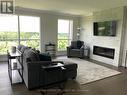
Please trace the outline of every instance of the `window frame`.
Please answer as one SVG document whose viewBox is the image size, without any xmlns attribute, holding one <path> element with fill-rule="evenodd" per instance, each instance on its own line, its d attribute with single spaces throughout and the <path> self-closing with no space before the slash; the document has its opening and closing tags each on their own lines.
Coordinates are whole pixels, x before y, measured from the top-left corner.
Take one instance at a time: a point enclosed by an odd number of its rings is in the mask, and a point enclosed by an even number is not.
<svg viewBox="0 0 127 95">
<path fill-rule="evenodd" d="M 25 41 L 34 40 L 38 40 L 39 42 L 39 49 L 41 52 L 41 39 L 40 41 L 41 37 L 41 30 L 40 32 L 41 28 L 40 25 L 41 27 L 40 23 L 41 25 L 41 17 L 37 16 L 25 15 L 18 15 L 18 19 L 19 27 L 18 33 L 19 31 L 19 46 L 21 43 L 21 41 Z M 20 29 L 21 31 L 20 26 L 20 16 L 35 17 L 38 17 L 39 19 L 39 38 L 38 39 L 32 38 L 34 39 L 29 39 L 25 38 L 25 39 L 20 38 L 20 33 L 21 33 Z"/>
<path fill-rule="evenodd" d="M 61 40 L 67 40 L 67 46 L 69 46 L 70 45 L 73 38 L 73 20 L 71 19 L 58 19 L 58 21 L 61 20 L 65 20 L 69 21 L 69 27 L 68 32 L 69 30 L 68 34 L 68 38 L 64 39 L 59 39 L 58 36 L 59 30 L 57 33 L 57 49 L 58 53 L 60 51 L 66 51 L 66 49 L 59 49 L 59 47 L 58 43 L 59 45 L 58 41 Z"/>
<path fill-rule="evenodd" d="M 35 40 L 39 41 L 39 50 L 41 50 L 41 39 L 40 41 L 41 37 L 41 30 L 40 32 L 41 28 L 40 25 L 41 27 L 41 17 L 39 16 L 35 16 L 31 15 L 33 16 L 29 15 L 15 15 L 13 16 L 17 16 L 16 21 L 18 25 L 16 25 L 17 31 L 13 31 L 17 33 L 17 38 L 8 38 L 4 40 L 5 39 L 0 39 L 0 41 L 4 41 L 9 43 L 15 41 L 16 41 L 16 45 L 19 45 L 21 41 L 30 41 Z M 20 16 L 26 16 L 30 17 L 28 16 L 33 17 L 37 17 L 39 20 L 39 27 L 38 25 L 39 31 L 39 38 L 35 39 L 36 38 L 26 39 L 21 39 L 20 36 L 21 31 L 20 30 Z M 3 51 L 3 54 L 1 51 L 0 55 L 6 55 L 6 52 Z M 7 47 L 7 49 L 8 49 L 8 48 Z"/>
</svg>

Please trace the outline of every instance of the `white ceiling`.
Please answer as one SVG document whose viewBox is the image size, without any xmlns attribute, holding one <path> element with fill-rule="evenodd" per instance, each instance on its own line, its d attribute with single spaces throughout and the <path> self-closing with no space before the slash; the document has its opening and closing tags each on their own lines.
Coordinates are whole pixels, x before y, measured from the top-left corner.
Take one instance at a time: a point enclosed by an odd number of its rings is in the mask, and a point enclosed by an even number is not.
<svg viewBox="0 0 127 95">
<path fill-rule="evenodd" d="M 18 6 L 26 8 L 30 8 L 35 9 L 44 10 L 56 12 L 65 13 L 80 15 L 91 15 L 92 13 L 93 12 L 102 10 L 112 8 L 118 7 L 125 6 L 127 5 L 127 0 L 15 0 L 15 5 Z"/>
</svg>

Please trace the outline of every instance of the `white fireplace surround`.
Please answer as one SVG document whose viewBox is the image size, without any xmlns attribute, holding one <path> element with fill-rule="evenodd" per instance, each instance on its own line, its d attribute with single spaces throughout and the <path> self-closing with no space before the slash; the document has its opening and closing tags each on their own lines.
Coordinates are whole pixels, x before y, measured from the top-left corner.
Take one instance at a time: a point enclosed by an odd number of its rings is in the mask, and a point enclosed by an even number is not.
<svg viewBox="0 0 127 95">
<path fill-rule="evenodd" d="M 81 32 L 81 36 L 80 40 L 83 40 L 86 45 L 90 47 L 90 58 L 101 62 L 105 62 L 104 63 L 116 66 L 118 66 L 122 65 L 121 58 L 122 53 L 121 52 L 122 49 L 121 48 L 123 32 L 123 18 L 124 13 L 123 9 L 125 8 L 121 7 L 118 7 L 120 8 L 115 8 L 102 11 L 93 13 L 93 15 L 92 16 L 84 17 L 83 17 L 81 21 L 82 21 L 81 24 L 84 29 L 85 30 Z M 109 36 L 94 36 L 93 33 L 93 22 L 108 21 L 112 21 L 115 20 L 117 21 L 116 36 L 113 37 Z M 93 52 L 93 46 L 99 46 L 111 48 L 115 49 L 114 59 L 107 58 L 102 56 L 94 55 Z"/>
</svg>

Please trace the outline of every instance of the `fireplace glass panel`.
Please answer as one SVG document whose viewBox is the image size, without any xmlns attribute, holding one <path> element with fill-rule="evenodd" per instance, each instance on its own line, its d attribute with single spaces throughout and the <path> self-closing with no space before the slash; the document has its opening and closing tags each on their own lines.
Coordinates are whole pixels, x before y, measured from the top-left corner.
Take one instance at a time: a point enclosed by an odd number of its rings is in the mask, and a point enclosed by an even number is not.
<svg viewBox="0 0 127 95">
<path fill-rule="evenodd" d="M 94 46 L 93 49 L 93 54 L 105 57 L 109 58 L 114 59 L 114 57 L 115 49 L 103 47 L 98 46 Z"/>
</svg>

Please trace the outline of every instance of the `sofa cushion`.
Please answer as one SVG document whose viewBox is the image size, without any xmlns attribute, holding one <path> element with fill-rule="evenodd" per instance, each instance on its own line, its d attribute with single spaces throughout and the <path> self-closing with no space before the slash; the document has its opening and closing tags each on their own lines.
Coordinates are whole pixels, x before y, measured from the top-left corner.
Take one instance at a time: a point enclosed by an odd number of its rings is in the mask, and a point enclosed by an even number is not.
<svg viewBox="0 0 127 95">
<path fill-rule="evenodd" d="M 51 61 L 51 56 L 49 54 L 45 53 L 40 53 L 39 56 L 40 61 Z"/>
<path fill-rule="evenodd" d="M 27 48 L 24 50 L 23 57 L 23 65 L 26 61 L 26 57 L 29 50 L 29 48 Z"/>
<path fill-rule="evenodd" d="M 21 51 L 21 48 L 25 46 L 23 45 L 18 45 L 17 49 L 20 51 Z"/>
<path fill-rule="evenodd" d="M 21 53 L 24 53 L 25 49 L 29 48 L 25 46 L 23 46 L 20 50 Z"/>
<path fill-rule="evenodd" d="M 76 49 L 77 48 L 77 44 L 76 41 L 72 41 L 71 43 L 71 47 L 72 49 Z"/>
<path fill-rule="evenodd" d="M 33 50 L 32 49 L 28 49 L 25 53 L 26 53 L 25 57 L 26 55 L 26 62 L 28 58 L 29 60 L 29 61 L 33 62 L 34 61 L 39 61 L 39 57 L 38 53 L 37 53 Z"/>
<path fill-rule="evenodd" d="M 80 49 L 84 43 L 83 41 L 78 40 L 76 41 L 72 41 L 71 44 L 71 48 L 74 49 Z"/>
<path fill-rule="evenodd" d="M 80 49 L 82 47 L 83 43 L 82 41 L 77 41 L 77 48 Z"/>
</svg>

